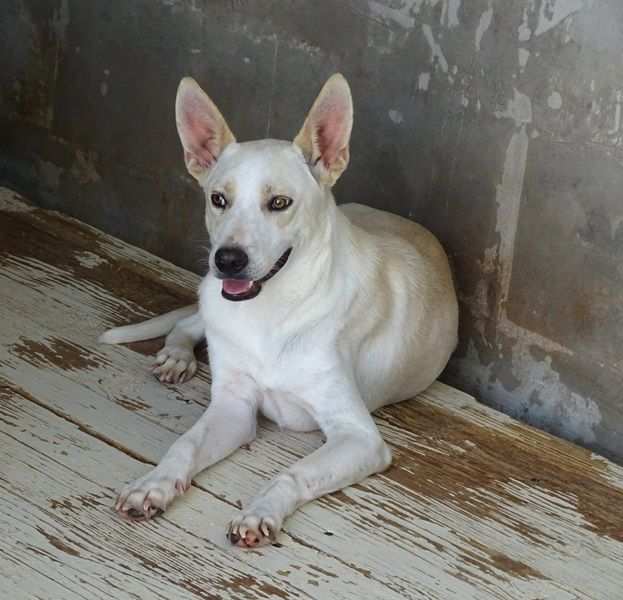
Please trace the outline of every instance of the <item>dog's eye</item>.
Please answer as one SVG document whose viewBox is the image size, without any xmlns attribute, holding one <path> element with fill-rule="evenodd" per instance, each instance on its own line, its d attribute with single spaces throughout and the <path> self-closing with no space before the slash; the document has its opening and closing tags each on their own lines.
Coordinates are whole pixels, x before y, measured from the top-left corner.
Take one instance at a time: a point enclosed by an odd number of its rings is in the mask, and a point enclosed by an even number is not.
<svg viewBox="0 0 623 600">
<path fill-rule="evenodd" d="M 215 192 L 210 195 L 210 199 L 213 206 L 217 208 L 224 209 L 227 205 L 227 201 L 223 194 L 218 192 Z"/>
<path fill-rule="evenodd" d="M 269 209 L 273 211 L 279 211 L 284 210 L 289 207 L 292 203 L 292 199 L 286 196 L 280 196 L 276 196 L 272 198 L 269 204 Z"/>
</svg>

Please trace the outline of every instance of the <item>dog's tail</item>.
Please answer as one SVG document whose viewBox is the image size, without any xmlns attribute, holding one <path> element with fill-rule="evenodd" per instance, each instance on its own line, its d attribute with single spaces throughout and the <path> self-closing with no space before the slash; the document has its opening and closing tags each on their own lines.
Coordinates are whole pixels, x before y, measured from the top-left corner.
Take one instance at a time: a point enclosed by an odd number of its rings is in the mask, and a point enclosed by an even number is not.
<svg viewBox="0 0 623 600">
<path fill-rule="evenodd" d="M 193 304 L 158 316 L 137 324 L 119 327 L 108 330 L 98 337 L 98 342 L 108 344 L 118 344 L 152 339 L 168 334 L 175 326 L 177 322 L 196 313 L 198 309 L 197 304 Z"/>
</svg>

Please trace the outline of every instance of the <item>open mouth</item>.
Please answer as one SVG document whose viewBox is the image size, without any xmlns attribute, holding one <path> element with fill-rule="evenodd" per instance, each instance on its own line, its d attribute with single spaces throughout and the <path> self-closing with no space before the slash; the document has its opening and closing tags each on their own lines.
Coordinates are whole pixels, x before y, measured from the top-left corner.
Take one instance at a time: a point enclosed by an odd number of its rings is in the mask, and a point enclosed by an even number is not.
<svg viewBox="0 0 623 600">
<path fill-rule="evenodd" d="M 252 299 L 258 295 L 262 288 L 262 284 L 272 278 L 286 263 L 293 248 L 289 248 L 276 262 L 270 271 L 265 276 L 258 280 L 230 279 L 224 279 L 222 283 L 222 296 L 226 299 L 232 301 L 240 301 Z"/>
</svg>

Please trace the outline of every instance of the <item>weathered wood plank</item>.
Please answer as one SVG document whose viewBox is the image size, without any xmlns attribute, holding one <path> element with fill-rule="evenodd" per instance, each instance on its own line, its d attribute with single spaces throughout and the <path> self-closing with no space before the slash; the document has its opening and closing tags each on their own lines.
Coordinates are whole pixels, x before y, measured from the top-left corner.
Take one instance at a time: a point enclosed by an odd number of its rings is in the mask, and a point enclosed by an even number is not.
<svg viewBox="0 0 623 600">
<path fill-rule="evenodd" d="M 30 598 L 38 594 L 48 598 L 109 598 L 113 589 L 115 599 L 206 598 L 311 598 L 319 594 L 333 598 L 360 598 L 362 586 L 377 597 L 399 598 L 384 587 L 336 561 L 305 548 L 272 548 L 269 555 L 235 550 L 226 539 L 222 525 L 232 508 L 203 490 L 194 489 L 185 502 L 156 522 L 137 525 L 119 520 L 111 509 L 118 479 L 128 479 L 145 466 L 114 447 L 82 431 L 80 427 L 54 414 L 5 387 L 0 394 L 0 525 L 7 534 L 0 539 L 0 590 L 6 598 Z"/>
<path fill-rule="evenodd" d="M 623 469 L 586 451 L 519 424 L 476 403 L 471 397 L 438 383 L 418 399 L 381 412 L 376 419 L 397 456 L 394 466 L 385 474 L 305 507 L 286 523 L 283 547 L 254 552 L 252 564 L 266 574 L 278 572 L 275 557 L 288 556 L 287 580 L 313 567 L 336 574 L 340 582 L 354 581 L 352 588 L 335 583 L 329 595 L 325 586 L 296 581 L 297 588 L 316 598 L 355 596 L 425 598 L 579 598 L 618 599 L 623 580 Z M 155 463 L 171 442 L 199 416 L 209 397 L 209 374 L 204 366 L 199 377 L 180 387 L 159 385 L 147 372 L 146 347 L 122 348 L 96 346 L 95 339 L 104 327 L 148 316 L 191 301 L 197 278 L 69 219 L 35 209 L 28 211 L 15 199 L 0 205 L 0 335 L 5 343 L 0 350 L 0 375 L 30 403 L 53 412 L 123 452 L 115 489 L 147 468 L 129 457 Z M 164 520 L 218 545 L 223 543 L 222 527 L 240 500 L 246 501 L 267 478 L 321 443 L 318 435 L 280 432 L 267 423 L 249 450 L 242 450 L 197 478 L 198 487 L 173 507 Z M 213 521 L 193 516 L 213 514 Z M 162 534 L 157 521 L 152 535 Z"/>
</svg>

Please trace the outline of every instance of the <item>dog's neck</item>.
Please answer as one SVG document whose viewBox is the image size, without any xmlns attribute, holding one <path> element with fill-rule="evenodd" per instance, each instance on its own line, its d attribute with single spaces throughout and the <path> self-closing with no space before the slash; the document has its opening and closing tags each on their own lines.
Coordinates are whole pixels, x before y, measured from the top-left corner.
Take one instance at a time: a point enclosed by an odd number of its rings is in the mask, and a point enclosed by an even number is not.
<svg viewBox="0 0 623 600">
<path fill-rule="evenodd" d="M 266 290 L 276 302 L 281 298 L 289 308 L 290 315 L 297 322 L 312 322 L 321 319 L 329 305 L 334 313 L 339 305 L 347 305 L 356 291 L 359 274 L 351 259 L 355 254 L 354 250 L 357 234 L 356 228 L 338 208 L 330 189 L 326 188 L 321 191 L 325 195 L 319 200 L 323 203 L 322 210 L 317 212 L 321 221 L 312 237 L 303 241 L 300 247 L 294 249 L 288 269 L 284 271 L 275 286 L 267 286 Z M 318 303 L 318 297 L 329 298 L 334 297 L 333 301 Z M 287 320 L 289 315 L 282 315 Z"/>
</svg>

